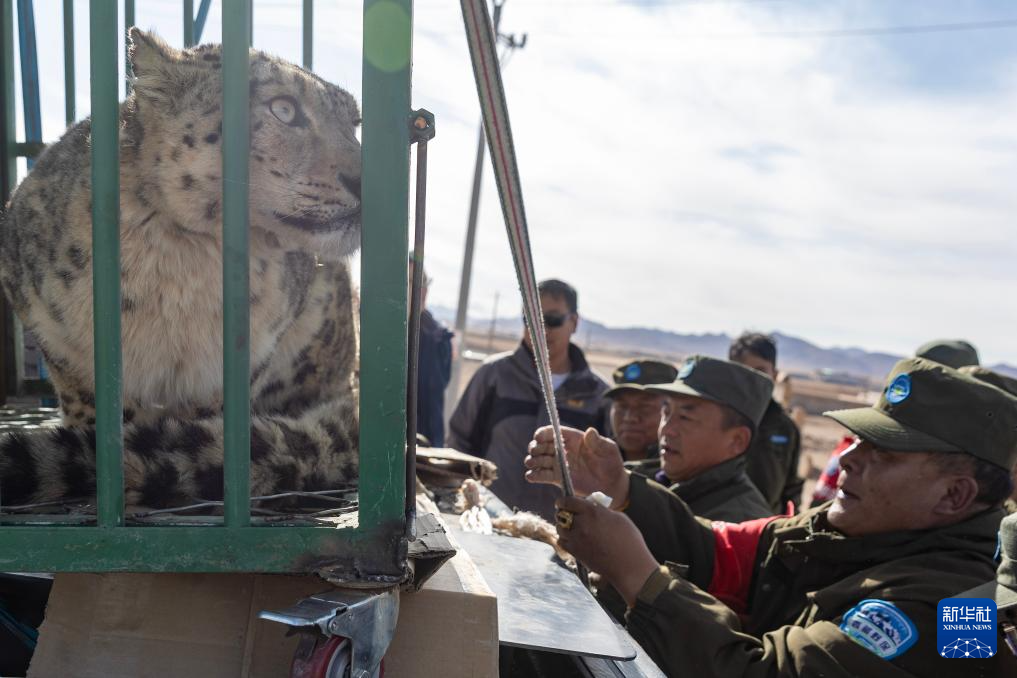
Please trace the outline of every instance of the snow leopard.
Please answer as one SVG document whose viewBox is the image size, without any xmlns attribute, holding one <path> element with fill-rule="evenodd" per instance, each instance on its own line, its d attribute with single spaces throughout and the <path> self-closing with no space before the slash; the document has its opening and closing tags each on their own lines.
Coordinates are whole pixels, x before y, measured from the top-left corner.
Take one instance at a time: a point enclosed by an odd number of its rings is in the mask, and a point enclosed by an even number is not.
<svg viewBox="0 0 1017 678">
<path fill-rule="evenodd" d="M 223 497 L 222 203 L 222 49 L 217 44 L 177 50 L 152 33 L 130 29 L 131 92 L 119 108 L 121 297 L 125 500 L 128 505 L 162 508 Z M 308 491 L 355 484 L 358 473 L 358 436 L 356 295 L 349 273 L 349 257 L 359 247 L 361 155 L 357 132 L 360 121 L 357 103 L 350 93 L 295 65 L 253 49 L 250 53 L 249 259 L 250 279 L 251 496 L 286 491 Z M 25 328 L 38 338 L 59 402 L 63 424 L 53 429 L 4 433 L 0 439 L 0 504 L 8 506 L 95 495 L 95 384 L 93 354 L 92 247 L 90 120 L 84 119 L 43 152 L 0 216 L 0 284 Z"/>
</svg>

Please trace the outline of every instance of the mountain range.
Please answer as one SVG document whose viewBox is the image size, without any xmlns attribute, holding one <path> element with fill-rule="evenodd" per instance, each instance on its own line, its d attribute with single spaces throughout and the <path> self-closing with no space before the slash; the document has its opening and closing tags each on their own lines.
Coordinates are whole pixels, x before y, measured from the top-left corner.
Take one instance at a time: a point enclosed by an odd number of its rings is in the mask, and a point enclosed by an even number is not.
<svg viewBox="0 0 1017 678">
<path fill-rule="evenodd" d="M 726 358 L 732 337 L 724 333 L 686 334 L 660 329 L 640 327 L 611 327 L 584 317 L 573 340 L 585 349 L 634 353 L 676 361 L 688 355 L 700 354 Z M 782 370 L 804 376 L 811 375 L 834 378 L 838 375 L 871 380 L 879 384 L 897 361 L 904 356 L 852 347 L 820 347 L 804 339 L 775 331 L 770 333 L 777 342 L 779 364 Z M 495 335 L 520 335 L 523 321 L 517 317 L 504 317 L 496 319 L 493 329 Z M 491 319 L 483 320 L 470 317 L 466 323 L 470 332 L 487 333 L 492 331 Z M 455 311 L 444 307 L 437 306 L 430 309 L 434 316 L 450 326 L 454 323 Z M 1001 363 L 985 366 L 1017 379 L 1017 367 Z"/>
</svg>

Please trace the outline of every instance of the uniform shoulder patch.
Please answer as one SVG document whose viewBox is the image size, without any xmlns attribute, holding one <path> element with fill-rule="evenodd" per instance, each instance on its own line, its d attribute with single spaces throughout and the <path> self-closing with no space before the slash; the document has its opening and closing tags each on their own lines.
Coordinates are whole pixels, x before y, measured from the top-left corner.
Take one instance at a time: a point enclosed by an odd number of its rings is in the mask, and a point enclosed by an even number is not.
<svg viewBox="0 0 1017 678">
<path fill-rule="evenodd" d="M 874 599 L 867 599 L 860 602 L 844 614 L 840 626 L 841 631 L 853 640 L 882 658 L 888 660 L 896 658 L 906 651 L 916 642 L 918 635 L 917 627 L 901 610 L 891 603 Z"/>
</svg>

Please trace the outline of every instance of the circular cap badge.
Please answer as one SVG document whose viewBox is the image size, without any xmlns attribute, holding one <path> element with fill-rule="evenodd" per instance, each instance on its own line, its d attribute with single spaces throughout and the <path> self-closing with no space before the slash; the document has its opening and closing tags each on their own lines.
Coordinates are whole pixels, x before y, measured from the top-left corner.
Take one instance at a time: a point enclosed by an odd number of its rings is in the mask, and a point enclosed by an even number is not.
<svg viewBox="0 0 1017 678">
<path fill-rule="evenodd" d="M 682 366 L 677 375 L 678 379 L 684 379 L 688 377 L 693 371 L 695 366 L 695 360 L 687 360 Z"/>
<path fill-rule="evenodd" d="M 899 374 L 887 388 L 886 397 L 887 402 L 894 404 L 899 404 L 908 398 L 911 392 L 911 380 L 909 374 Z"/>
<path fill-rule="evenodd" d="M 634 381 L 640 377 L 641 373 L 641 369 L 639 365 L 635 364 L 631 364 L 625 369 L 624 373 L 624 377 L 626 381 Z"/>
</svg>

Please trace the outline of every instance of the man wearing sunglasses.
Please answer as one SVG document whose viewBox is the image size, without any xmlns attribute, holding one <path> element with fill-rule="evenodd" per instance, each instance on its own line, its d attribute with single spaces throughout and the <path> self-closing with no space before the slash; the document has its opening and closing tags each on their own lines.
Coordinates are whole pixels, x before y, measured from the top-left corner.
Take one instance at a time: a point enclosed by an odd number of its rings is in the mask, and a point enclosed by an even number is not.
<svg viewBox="0 0 1017 678">
<path fill-rule="evenodd" d="M 550 422 L 545 409 L 528 332 L 524 331 L 520 346 L 514 351 L 492 356 L 477 370 L 463 393 L 449 422 L 448 446 L 486 458 L 499 466 L 499 476 L 490 489 L 509 506 L 536 513 L 550 520 L 554 517 L 554 500 L 558 493 L 554 488 L 528 484 L 523 477 L 523 459 L 534 429 Z M 570 341 L 578 326 L 577 291 L 570 285 L 555 278 L 538 283 L 552 374 L 559 415 L 563 425 L 581 428 L 593 427 L 600 431 L 605 430 L 604 411 L 600 402 L 609 385 L 591 370 L 582 351 Z"/>
</svg>

